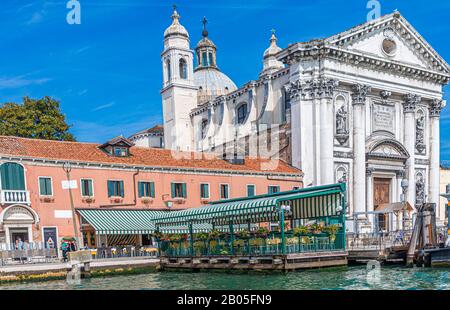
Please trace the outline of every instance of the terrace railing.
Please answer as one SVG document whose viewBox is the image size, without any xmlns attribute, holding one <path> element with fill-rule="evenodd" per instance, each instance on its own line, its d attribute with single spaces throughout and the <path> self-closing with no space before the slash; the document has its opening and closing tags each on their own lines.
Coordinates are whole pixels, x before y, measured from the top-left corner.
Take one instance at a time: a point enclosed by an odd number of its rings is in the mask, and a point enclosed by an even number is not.
<svg viewBox="0 0 450 310">
<path fill-rule="evenodd" d="M 28 191 L 16 190 L 1 190 L 0 193 L 0 202 L 1 204 L 12 203 L 18 203 L 29 204 L 30 202 L 30 192 Z"/>
<path fill-rule="evenodd" d="M 219 239 L 200 241 L 195 241 L 192 250 L 188 241 L 165 241 L 161 242 L 161 256 L 172 257 L 191 257 L 224 256 L 263 256 L 282 255 L 283 251 L 281 241 L 279 238 L 267 239 L 235 239 L 232 247 L 229 240 Z M 344 250 L 343 243 L 344 234 L 337 234 L 336 237 L 307 235 L 298 237 L 288 236 L 286 239 L 286 254 L 323 252 L 330 251 L 340 251 Z"/>
</svg>

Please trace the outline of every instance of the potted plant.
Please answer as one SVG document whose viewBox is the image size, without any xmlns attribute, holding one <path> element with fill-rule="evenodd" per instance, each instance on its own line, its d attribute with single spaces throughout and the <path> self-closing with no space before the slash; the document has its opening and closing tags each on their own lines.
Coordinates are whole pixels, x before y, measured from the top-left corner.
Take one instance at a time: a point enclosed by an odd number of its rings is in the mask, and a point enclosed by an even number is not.
<svg viewBox="0 0 450 310">
<path fill-rule="evenodd" d="M 310 230 L 308 226 L 298 226 L 300 227 L 295 227 L 293 231 L 293 235 L 298 237 L 301 236 L 305 236 L 309 234 L 310 232 Z"/>
<path fill-rule="evenodd" d="M 201 232 L 196 234 L 195 235 L 195 240 L 204 241 L 206 241 L 207 240 L 209 236 L 208 233 Z"/>
<path fill-rule="evenodd" d="M 313 234 L 321 234 L 323 230 L 323 226 L 318 223 L 315 223 L 311 225 L 311 230 Z"/>
<path fill-rule="evenodd" d="M 340 226 L 337 224 L 333 224 L 325 227 L 324 230 L 329 236 L 331 242 L 334 242 L 336 238 L 336 234 L 338 233 Z"/>
<path fill-rule="evenodd" d="M 260 227 L 255 233 L 256 237 L 261 238 L 266 238 L 269 233 L 269 230 L 268 229 L 264 227 Z"/>
<path fill-rule="evenodd" d="M 217 229 L 212 229 L 214 230 L 210 231 L 209 236 L 209 238 L 210 240 L 217 239 L 221 236 L 220 230 L 219 232 Z"/>
<path fill-rule="evenodd" d="M 157 240 L 161 240 L 163 236 L 163 233 L 162 233 L 158 231 L 157 231 L 153 233 L 153 238 L 154 236 Z"/>
<path fill-rule="evenodd" d="M 238 232 L 237 236 L 241 239 L 248 239 L 249 237 L 249 231 L 245 229 L 243 230 L 242 230 L 239 232 Z"/>
</svg>

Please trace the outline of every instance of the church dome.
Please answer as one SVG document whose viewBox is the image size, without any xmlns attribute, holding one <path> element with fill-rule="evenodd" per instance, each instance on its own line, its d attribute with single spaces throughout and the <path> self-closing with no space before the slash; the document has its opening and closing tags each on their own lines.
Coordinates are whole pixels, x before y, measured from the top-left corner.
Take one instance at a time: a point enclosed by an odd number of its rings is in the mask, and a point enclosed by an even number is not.
<svg viewBox="0 0 450 310">
<path fill-rule="evenodd" d="M 164 34 L 164 38 L 168 38 L 170 36 L 175 36 L 177 35 L 189 38 L 188 30 L 184 29 L 186 28 L 179 23 L 180 16 L 174 7 L 174 11 L 172 17 L 173 23 L 165 30 Z"/>
<path fill-rule="evenodd" d="M 194 76 L 194 81 L 195 85 L 199 87 L 199 92 L 205 94 L 203 95 L 214 97 L 227 94 L 228 93 L 236 90 L 237 88 L 234 82 L 226 75 L 215 68 L 204 68 L 195 71 Z"/>
</svg>

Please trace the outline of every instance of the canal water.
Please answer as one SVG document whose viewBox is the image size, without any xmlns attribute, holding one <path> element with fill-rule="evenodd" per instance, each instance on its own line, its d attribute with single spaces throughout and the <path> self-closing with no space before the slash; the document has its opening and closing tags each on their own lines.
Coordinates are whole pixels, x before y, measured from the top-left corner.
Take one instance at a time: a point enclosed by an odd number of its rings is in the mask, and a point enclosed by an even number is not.
<svg viewBox="0 0 450 310">
<path fill-rule="evenodd" d="M 194 289 L 236 290 L 279 289 L 284 290 L 295 289 L 299 290 L 308 289 L 329 289 L 333 290 L 340 289 L 352 290 L 383 289 L 433 289 L 450 290 L 450 269 L 414 268 L 390 267 L 382 267 L 378 270 L 368 272 L 365 266 L 358 266 L 339 269 L 327 269 L 292 272 L 287 274 L 244 274 L 208 273 L 206 272 L 196 273 L 158 272 L 147 274 L 87 279 L 82 281 L 81 285 L 69 285 L 64 281 L 54 281 L 35 283 L 8 284 L 0 286 L 0 290 L 13 289 L 25 290 L 30 289 L 57 290 L 66 290 L 71 289 L 82 290 L 101 289 L 106 290 L 129 289 L 138 290 L 177 289 L 181 290 Z"/>
</svg>

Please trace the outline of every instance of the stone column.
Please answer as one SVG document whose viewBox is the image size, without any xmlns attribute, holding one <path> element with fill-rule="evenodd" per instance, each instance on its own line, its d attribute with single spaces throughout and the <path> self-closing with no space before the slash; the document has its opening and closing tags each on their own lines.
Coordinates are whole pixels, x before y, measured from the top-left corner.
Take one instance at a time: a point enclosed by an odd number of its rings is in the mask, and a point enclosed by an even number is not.
<svg viewBox="0 0 450 310">
<path fill-rule="evenodd" d="M 409 154 L 409 158 L 406 164 L 407 168 L 406 173 L 408 181 L 408 188 L 406 196 L 408 202 L 413 206 L 415 205 L 415 111 L 416 105 L 421 99 L 418 95 L 409 93 L 405 95 L 404 110 L 404 144 Z"/>
<path fill-rule="evenodd" d="M 430 135 L 430 161 L 429 174 L 430 172 L 429 181 L 429 195 L 428 202 L 432 203 L 436 203 L 436 206 L 438 209 L 440 200 L 439 194 L 440 178 L 440 114 L 443 107 L 443 101 L 438 99 L 434 99 L 429 107 L 430 119 L 430 126 L 431 130 Z"/>
<path fill-rule="evenodd" d="M 302 115 L 300 105 L 301 98 L 303 90 L 300 81 L 292 82 L 285 86 L 286 96 L 290 96 L 291 110 L 291 136 L 292 158 L 292 165 L 300 169 L 304 169 L 302 163 L 303 159 L 301 155 L 302 154 L 301 125 L 301 117 Z"/>
<path fill-rule="evenodd" d="M 334 121 L 333 108 L 333 94 L 335 89 L 338 85 L 338 81 L 330 79 L 329 80 L 321 80 L 320 91 L 321 98 L 320 107 L 320 178 L 321 184 L 330 184 L 334 183 L 334 160 L 333 162 L 334 154 L 334 129 L 333 125 Z"/>
<path fill-rule="evenodd" d="M 353 86 L 351 95 L 353 108 L 353 151 L 354 155 L 353 162 L 353 204 L 355 212 L 364 212 L 366 209 L 366 162 L 365 139 L 365 109 L 367 93 L 370 91 L 370 87 L 366 85 L 358 84 Z"/>
<path fill-rule="evenodd" d="M 370 212 L 374 211 L 374 203 L 373 199 L 374 195 L 373 190 L 373 168 L 367 168 L 366 171 L 366 202 L 367 200 L 366 207 L 366 212 Z M 373 219 L 373 215 L 369 215 L 368 218 L 369 222 L 374 223 Z"/>
</svg>

